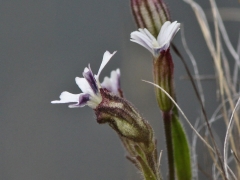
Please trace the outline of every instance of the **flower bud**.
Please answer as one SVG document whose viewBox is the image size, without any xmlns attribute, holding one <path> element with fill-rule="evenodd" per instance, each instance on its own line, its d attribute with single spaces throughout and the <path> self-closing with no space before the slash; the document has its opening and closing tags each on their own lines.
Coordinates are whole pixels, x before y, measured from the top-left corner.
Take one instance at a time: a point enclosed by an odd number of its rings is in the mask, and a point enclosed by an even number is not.
<svg viewBox="0 0 240 180">
<path fill-rule="evenodd" d="M 169 12 L 165 3 L 161 0 L 131 0 L 131 7 L 132 11 L 135 21 L 137 24 L 138 28 L 145 28 L 149 30 L 151 34 L 153 34 L 156 38 L 159 32 L 161 27 L 164 23 L 165 22 L 170 20 L 170 17 Z"/>
<path fill-rule="evenodd" d="M 158 85 L 164 89 L 171 97 L 174 97 L 174 95 L 173 78 L 174 66 L 170 52 L 170 49 L 167 49 L 167 51 L 163 51 L 158 58 L 153 61 L 154 73 L 153 71 L 154 77 L 154 83 Z M 171 100 L 169 98 L 163 91 L 158 88 L 155 88 L 157 101 L 160 108 L 163 112 L 169 111 L 173 108 L 173 104 Z"/>
<path fill-rule="evenodd" d="M 95 112 L 95 113 L 97 117 L 97 122 L 101 124 L 104 123 L 108 123 L 120 136 L 128 139 L 131 140 L 136 143 L 142 143 L 146 145 L 144 146 L 150 146 L 148 145 L 152 143 L 153 137 L 153 131 L 151 127 L 148 123 L 148 122 L 144 120 L 130 103 L 123 98 L 119 97 L 120 96 L 115 96 L 110 93 L 105 89 L 100 89 L 100 91 L 102 98 L 102 102 L 96 107 Z"/>
</svg>

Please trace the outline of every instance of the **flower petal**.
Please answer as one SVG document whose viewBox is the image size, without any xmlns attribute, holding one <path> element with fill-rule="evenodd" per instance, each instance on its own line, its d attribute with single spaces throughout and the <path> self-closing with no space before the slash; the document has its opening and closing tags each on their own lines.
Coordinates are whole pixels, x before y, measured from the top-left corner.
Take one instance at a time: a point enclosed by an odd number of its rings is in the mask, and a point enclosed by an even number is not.
<svg viewBox="0 0 240 180">
<path fill-rule="evenodd" d="M 159 36 L 158 34 L 157 40 L 162 51 L 163 50 L 167 50 L 169 48 L 171 40 L 172 40 L 180 28 L 178 27 L 180 27 L 180 23 L 177 23 L 177 21 L 175 21 L 172 23 L 171 24 L 168 20 L 167 22 L 165 22 L 160 31 Z"/>
<path fill-rule="evenodd" d="M 150 39 L 153 41 L 157 39 L 145 28 L 143 30 L 144 32 L 149 38 Z"/>
<path fill-rule="evenodd" d="M 84 69 L 83 76 L 86 80 L 90 86 L 92 90 L 96 95 L 98 91 L 98 89 L 97 82 L 91 70 L 90 65 L 89 65 L 88 69 L 87 67 Z"/>
<path fill-rule="evenodd" d="M 108 51 L 106 51 L 103 56 L 102 62 L 99 69 L 98 74 L 96 76 L 98 80 L 100 74 L 102 70 L 111 58 L 116 52 L 115 50 L 112 54 Z"/>
<path fill-rule="evenodd" d="M 89 84 L 85 78 L 82 78 L 76 77 L 75 80 L 76 83 L 82 91 L 84 93 L 88 93 L 93 94 L 94 93 L 91 88 Z"/>
<path fill-rule="evenodd" d="M 68 103 L 75 102 L 79 102 L 79 95 L 81 94 L 73 94 L 66 91 L 62 92 L 59 98 L 60 98 L 60 100 L 56 100 L 50 102 L 53 104 L 60 103 Z"/>
<path fill-rule="evenodd" d="M 135 31 L 131 33 L 130 37 L 131 37 L 130 41 L 137 43 L 149 50 L 152 54 L 153 52 L 153 48 L 152 41 L 148 36 L 143 29 L 139 29 L 139 31 Z"/>
<path fill-rule="evenodd" d="M 158 57 L 160 55 L 161 51 L 166 50 L 169 48 L 171 40 L 172 40 L 175 35 L 178 31 L 180 26 L 180 23 L 176 23 L 178 22 L 176 21 L 172 23 L 170 21 L 166 21 L 163 25 L 161 29 L 157 38 L 157 40 L 146 28 L 144 29 L 139 29 L 139 31 L 135 31 L 131 33 L 131 37 L 130 41 L 137 43 L 149 50 L 153 55 L 154 57 Z"/>
<path fill-rule="evenodd" d="M 74 108 L 83 107 L 88 104 L 87 103 L 90 99 L 90 95 L 86 93 L 83 93 L 79 95 L 79 99 L 78 103 L 69 105 L 69 108 Z"/>
<path fill-rule="evenodd" d="M 103 82 L 101 84 L 102 88 L 105 88 L 112 93 L 116 95 L 121 95 L 119 94 L 120 84 L 120 70 L 118 69 L 116 70 L 111 72 L 111 75 L 109 79 L 109 77 L 105 77 Z"/>
<path fill-rule="evenodd" d="M 169 37 L 171 37 L 170 41 L 172 41 L 172 40 L 178 31 L 179 31 L 180 27 L 180 23 L 176 23 L 178 22 L 176 21 L 172 23 L 172 28 L 171 26 L 172 31 L 171 32 L 171 36 Z"/>
<path fill-rule="evenodd" d="M 102 88 L 106 88 L 107 90 L 111 92 L 112 90 L 112 86 L 111 81 L 109 77 L 104 77 L 104 79 L 102 83 L 101 82 L 101 86 Z"/>
<path fill-rule="evenodd" d="M 157 40 L 159 43 L 160 41 L 158 40 L 164 39 L 164 35 L 166 31 L 166 30 L 171 23 L 170 21 L 166 21 L 162 26 L 158 35 Z"/>
</svg>

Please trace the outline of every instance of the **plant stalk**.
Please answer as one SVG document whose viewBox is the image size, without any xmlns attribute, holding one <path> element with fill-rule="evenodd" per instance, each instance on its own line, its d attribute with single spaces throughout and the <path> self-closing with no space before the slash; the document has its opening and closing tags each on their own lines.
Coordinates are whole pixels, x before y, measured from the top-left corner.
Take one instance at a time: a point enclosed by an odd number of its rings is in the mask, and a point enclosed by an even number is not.
<svg viewBox="0 0 240 180">
<path fill-rule="evenodd" d="M 163 112 L 163 118 L 165 133 L 167 149 L 168 159 L 168 173 L 169 171 L 168 178 L 170 180 L 174 180 L 175 178 L 174 161 L 173 143 L 172 140 L 172 130 L 171 126 L 172 122 L 171 117 L 171 112 L 169 111 L 167 112 Z"/>
</svg>

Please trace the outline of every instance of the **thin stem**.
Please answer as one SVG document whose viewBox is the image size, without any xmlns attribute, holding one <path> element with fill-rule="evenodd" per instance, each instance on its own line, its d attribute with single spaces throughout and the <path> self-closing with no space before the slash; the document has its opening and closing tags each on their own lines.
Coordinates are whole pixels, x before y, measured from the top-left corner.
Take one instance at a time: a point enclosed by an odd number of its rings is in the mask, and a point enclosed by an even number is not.
<svg viewBox="0 0 240 180">
<path fill-rule="evenodd" d="M 173 147 L 172 138 L 171 123 L 172 125 L 171 117 L 171 113 L 169 112 L 163 112 L 163 118 L 165 133 L 167 149 L 168 157 L 168 167 L 169 175 L 168 173 L 169 179 L 170 180 L 174 180 L 175 178 L 174 162 Z"/>
</svg>

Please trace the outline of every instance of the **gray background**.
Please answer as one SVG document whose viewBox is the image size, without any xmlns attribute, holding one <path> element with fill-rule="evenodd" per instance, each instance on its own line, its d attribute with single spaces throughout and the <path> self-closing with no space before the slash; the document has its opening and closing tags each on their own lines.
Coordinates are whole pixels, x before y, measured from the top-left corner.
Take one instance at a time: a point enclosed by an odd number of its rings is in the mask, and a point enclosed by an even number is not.
<svg viewBox="0 0 240 180">
<path fill-rule="evenodd" d="M 0 179 L 5 180 L 63 180 L 67 179 L 96 180 L 107 180 L 140 179 L 135 169 L 124 157 L 125 153 L 115 132 L 106 125 L 100 125 L 96 123 L 93 111 L 87 107 L 79 109 L 70 109 L 65 105 L 52 105 L 49 101 L 57 99 L 62 91 L 66 90 L 73 93 L 80 92 L 74 80 L 75 76 L 81 76 L 83 69 L 90 63 L 93 71 L 97 73 L 103 54 L 107 49 L 111 52 L 118 51 L 103 71 L 101 78 L 109 74 L 112 69 L 121 68 L 121 82 L 125 97 L 134 104 L 145 118 L 151 123 L 154 128 L 159 148 L 163 150 L 162 171 L 166 176 L 166 154 L 161 117 L 153 93 L 153 87 L 141 81 L 141 79 L 151 80 L 151 55 L 143 48 L 129 41 L 130 33 L 136 29 L 132 18 L 128 0 L 123 1 L 111 0 L 45 0 L 37 1 L 23 0 L 19 1 L 7 0 L 0 0 L 0 85 L 1 89 L 0 98 Z M 184 23 L 187 40 L 197 60 L 201 74 L 213 74 L 212 62 L 194 15 L 190 7 L 181 1 L 169 0 L 167 3 L 171 12 L 172 19 Z M 199 107 L 189 81 L 182 81 L 179 77 L 186 74 L 181 62 L 174 54 L 176 89 L 179 103 L 193 123 L 199 115 Z M 210 115 L 215 108 L 215 81 L 207 81 L 203 83 L 207 101 L 206 108 Z M 239 30 L 239 23 L 233 22 L 227 22 L 227 29 L 234 46 L 236 47 Z M 240 7 L 237 0 L 233 1 L 219 1 L 219 7 Z M 180 32 L 173 40 L 180 50 L 184 54 L 180 39 Z M 202 0 L 202 5 L 205 9 L 209 9 L 209 3 Z M 186 124 L 185 126 L 191 136 L 191 132 Z"/>
</svg>

